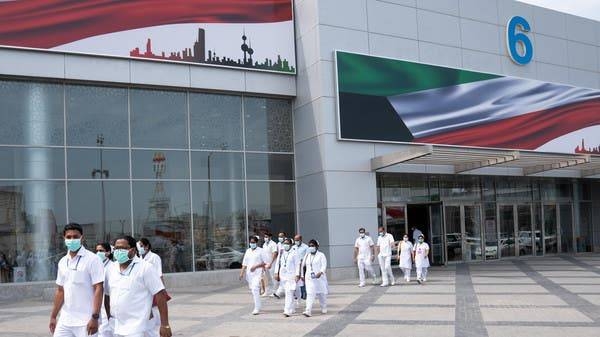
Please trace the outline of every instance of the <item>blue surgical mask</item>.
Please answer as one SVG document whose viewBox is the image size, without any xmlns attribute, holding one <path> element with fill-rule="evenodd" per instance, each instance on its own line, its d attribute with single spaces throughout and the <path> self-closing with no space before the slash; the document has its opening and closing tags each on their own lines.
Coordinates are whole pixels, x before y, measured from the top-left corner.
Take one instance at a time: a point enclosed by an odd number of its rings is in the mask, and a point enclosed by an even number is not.
<svg viewBox="0 0 600 337">
<path fill-rule="evenodd" d="M 291 249 L 291 245 L 289 244 L 284 244 L 283 247 L 285 251 L 289 251 Z"/>
<path fill-rule="evenodd" d="M 379 232 L 378 235 L 382 237 L 383 235 L 384 237 L 384 232 Z"/>
<path fill-rule="evenodd" d="M 129 261 L 130 259 L 128 255 L 129 250 L 127 249 L 115 249 L 113 253 L 115 259 L 119 264 L 123 264 Z"/>
<path fill-rule="evenodd" d="M 65 244 L 68 250 L 72 252 L 78 251 L 81 247 L 81 239 L 79 238 L 75 239 L 65 239 Z"/>
<path fill-rule="evenodd" d="M 249 245 L 251 249 L 256 249 L 257 247 L 257 243 L 250 243 Z"/>
<path fill-rule="evenodd" d="M 316 247 L 312 246 L 311 245 L 308 249 L 309 253 L 314 254 L 316 253 L 317 249 Z"/>
<path fill-rule="evenodd" d="M 146 253 L 145 248 L 143 247 L 138 247 L 138 251 L 141 256 L 145 255 Z"/>
<path fill-rule="evenodd" d="M 300 246 L 301 245 L 301 241 L 296 241 L 294 242 L 296 246 Z"/>
<path fill-rule="evenodd" d="M 99 257 L 102 262 L 103 262 L 107 259 L 106 252 L 98 252 L 96 253 L 98 257 Z"/>
<path fill-rule="evenodd" d="M 279 237 L 278 239 L 279 243 L 283 243 L 284 242 L 284 238 L 283 237 Z"/>
</svg>

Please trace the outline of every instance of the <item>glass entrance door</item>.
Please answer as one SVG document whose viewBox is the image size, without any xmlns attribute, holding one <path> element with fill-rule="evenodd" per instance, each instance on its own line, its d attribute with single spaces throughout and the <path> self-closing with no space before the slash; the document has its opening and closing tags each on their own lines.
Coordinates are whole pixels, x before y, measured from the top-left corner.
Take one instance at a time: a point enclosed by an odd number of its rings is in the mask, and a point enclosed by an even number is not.
<svg viewBox="0 0 600 337">
<path fill-rule="evenodd" d="M 437 204 L 431 204 L 429 207 L 430 216 L 431 232 L 431 238 L 430 238 L 432 254 L 432 262 L 435 264 L 444 264 L 443 234 L 442 221 L 442 207 L 441 202 Z"/>
<path fill-rule="evenodd" d="M 500 250 L 500 257 L 511 257 L 516 255 L 515 244 L 515 220 L 514 205 L 499 205 L 498 208 L 499 230 L 500 238 L 499 242 Z"/>
<path fill-rule="evenodd" d="M 448 262 L 454 262 L 478 260 L 483 260 L 481 239 L 482 235 L 481 228 L 481 205 L 445 205 L 444 208 L 446 256 Z"/>
<path fill-rule="evenodd" d="M 407 233 L 406 222 L 406 205 L 384 205 L 384 211 L 383 224 L 387 232 L 393 235 L 396 240 L 401 239 L 404 233 Z"/>
<path fill-rule="evenodd" d="M 557 209 L 555 204 L 547 204 L 543 206 L 544 232 L 544 250 L 546 254 L 552 254 L 558 252 L 558 240 L 557 217 Z"/>
<path fill-rule="evenodd" d="M 560 217 L 559 215 L 560 225 L 560 230 L 561 252 L 566 253 L 574 253 L 574 242 L 572 220 L 572 209 L 571 204 L 560 204 L 559 207 Z"/>
<path fill-rule="evenodd" d="M 532 218 L 531 205 L 527 204 L 521 204 L 517 206 L 517 218 L 518 240 L 517 239 L 518 246 L 519 256 L 524 256 L 533 255 L 534 249 L 535 243 L 536 245 L 534 234 L 532 230 Z"/>
</svg>

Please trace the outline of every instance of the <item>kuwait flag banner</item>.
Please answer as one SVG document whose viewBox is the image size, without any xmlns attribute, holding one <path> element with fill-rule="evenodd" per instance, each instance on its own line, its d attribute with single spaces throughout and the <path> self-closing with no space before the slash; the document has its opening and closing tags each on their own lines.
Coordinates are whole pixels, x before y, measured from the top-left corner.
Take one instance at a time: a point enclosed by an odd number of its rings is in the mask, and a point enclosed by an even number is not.
<svg viewBox="0 0 600 337">
<path fill-rule="evenodd" d="M 340 136 L 341 139 L 423 143 L 568 153 L 589 153 L 600 154 L 600 91 L 534 80 L 505 76 L 343 52 L 336 52 Z"/>
</svg>

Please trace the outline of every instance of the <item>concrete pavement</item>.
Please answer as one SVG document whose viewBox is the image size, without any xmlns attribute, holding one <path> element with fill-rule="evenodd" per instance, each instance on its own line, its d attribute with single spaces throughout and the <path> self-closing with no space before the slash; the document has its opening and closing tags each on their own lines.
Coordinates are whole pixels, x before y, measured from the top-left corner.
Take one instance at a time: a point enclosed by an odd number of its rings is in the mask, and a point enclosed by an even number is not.
<svg viewBox="0 0 600 337">
<path fill-rule="evenodd" d="M 298 314 L 286 319 L 282 314 L 283 300 L 268 298 L 264 300 L 263 314 L 256 316 L 250 315 L 252 307 L 251 296 L 244 285 L 229 287 L 202 286 L 170 290 L 173 296 L 169 307 L 174 336 L 200 337 L 205 336 L 267 337 L 272 336 L 363 336 L 458 337 L 538 337 L 600 336 L 600 254 L 575 256 L 571 255 L 465 264 L 431 268 L 426 285 L 400 282 L 395 286 L 385 288 L 370 286 L 359 288 L 355 279 L 330 284 L 329 314 L 321 315 L 317 309 L 313 317 L 307 318 Z M 25 337 L 50 336 L 47 326 L 51 303 L 47 302 L 29 300 L 16 303 L 0 302 L 0 337 Z"/>
</svg>

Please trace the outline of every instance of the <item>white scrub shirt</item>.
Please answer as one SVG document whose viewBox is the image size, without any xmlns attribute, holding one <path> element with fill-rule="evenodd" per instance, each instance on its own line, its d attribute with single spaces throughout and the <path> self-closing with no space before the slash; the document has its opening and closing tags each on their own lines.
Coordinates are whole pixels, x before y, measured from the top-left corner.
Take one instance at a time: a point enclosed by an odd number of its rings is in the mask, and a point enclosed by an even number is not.
<svg viewBox="0 0 600 337">
<path fill-rule="evenodd" d="M 360 259 L 371 259 L 372 255 L 372 251 L 371 247 L 373 247 L 374 243 L 371 237 L 370 236 L 366 236 L 363 238 L 360 237 L 356 239 L 355 244 L 355 248 L 358 248 L 358 253 L 357 258 Z"/>
<path fill-rule="evenodd" d="M 313 293 L 317 294 L 321 293 L 324 294 L 328 294 L 328 285 L 327 281 L 326 274 L 327 261 L 325 256 L 322 252 L 318 251 L 314 254 L 307 254 L 302 264 L 304 266 L 306 266 L 305 282 L 307 293 Z M 315 275 L 320 272 L 322 273 L 321 277 L 317 278 L 311 278 L 312 272 Z"/>
<path fill-rule="evenodd" d="M 412 258 L 413 246 L 411 242 L 409 241 L 401 241 L 400 244 L 400 256 L 399 267 L 402 268 L 411 269 L 412 267 Z"/>
<path fill-rule="evenodd" d="M 415 253 L 415 264 L 416 268 L 425 268 L 430 266 L 430 264 L 428 258 L 429 246 L 427 243 L 423 242 L 424 243 L 417 243 L 414 249 Z"/>
<path fill-rule="evenodd" d="M 247 267 L 246 270 L 246 279 L 248 283 L 250 289 L 252 289 L 260 286 L 260 282 L 263 272 L 263 268 L 258 268 L 251 272 L 251 268 L 262 263 L 267 263 L 272 259 L 268 256 L 272 256 L 270 251 L 266 251 L 259 247 L 254 249 L 248 248 L 243 258 L 242 265 Z"/>
<path fill-rule="evenodd" d="M 392 254 L 392 247 L 394 243 L 394 239 L 392 235 L 393 234 L 387 233 L 383 236 L 379 236 L 377 240 L 377 246 L 379 246 L 379 256 L 386 257 L 391 256 Z"/>
</svg>

